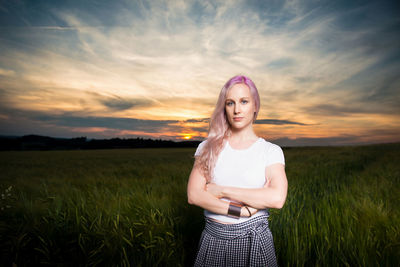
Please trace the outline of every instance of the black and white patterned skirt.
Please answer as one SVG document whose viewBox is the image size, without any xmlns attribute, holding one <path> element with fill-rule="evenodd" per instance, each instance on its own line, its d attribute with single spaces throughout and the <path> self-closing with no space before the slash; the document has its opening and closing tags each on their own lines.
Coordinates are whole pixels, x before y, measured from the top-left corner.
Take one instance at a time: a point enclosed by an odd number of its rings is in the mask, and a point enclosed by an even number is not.
<svg viewBox="0 0 400 267">
<path fill-rule="evenodd" d="M 268 225 L 268 215 L 261 215 L 244 222 L 236 224 L 222 224 L 206 217 L 206 224 L 200 239 L 199 248 L 194 266 L 216 266 L 220 267 L 227 266 L 277 266 L 275 251 L 273 241 L 273 237 Z"/>
</svg>

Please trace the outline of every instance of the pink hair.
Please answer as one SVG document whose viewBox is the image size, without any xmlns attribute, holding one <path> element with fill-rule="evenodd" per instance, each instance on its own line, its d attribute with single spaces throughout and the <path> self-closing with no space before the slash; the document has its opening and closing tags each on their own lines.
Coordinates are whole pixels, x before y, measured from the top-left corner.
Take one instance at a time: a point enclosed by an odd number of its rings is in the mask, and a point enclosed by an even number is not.
<svg viewBox="0 0 400 267">
<path fill-rule="evenodd" d="M 227 92 L 236 84 L 244 84 L 248 86 L 254 102 L 255 102 L 256 111 L 254 115 L 254 121 L 256 120 L 260 106 L 260 100 L 257 88 L 256 87 L 252 80 L 245 76 L 237 75 L 228 80 L 221 90 L 218 100 L 210 121 L 208 137 L 200 154 L 195 161 L 200 167 L 208 182 L 210 182 L 212 178 L 213 169 L 215 166 L 218 156 L 222 149 L 225 142 L 230 134 L 230 130 L 225 111 L 225 104 Z"/>
</svg>

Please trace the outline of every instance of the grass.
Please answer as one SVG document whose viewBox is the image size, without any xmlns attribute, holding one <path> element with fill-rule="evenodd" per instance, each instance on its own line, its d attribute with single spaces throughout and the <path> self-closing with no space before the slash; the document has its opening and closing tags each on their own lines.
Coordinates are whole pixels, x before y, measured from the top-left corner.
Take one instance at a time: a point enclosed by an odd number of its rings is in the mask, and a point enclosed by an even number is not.
<svg viewBox="0 0 400 267">
<path fill-rule="evenodd" d="M 41 265 L 76 266 L 191 266 L 193 261 L 204 222 L 201 209 L 187 204 L 186 195 L 186 184 L 193 162 L 194 148 L 169 149 L 103 150 L 0 152 L 0 191 L 4 192 L 11 186 L 10 195 L 2 198 L 0 216 L 0 258 L 6 267 L 15 263 L 19 266 Z M 396 266 L 400 257 L 400 216 L 399 212 L 400 174 L 400 144 L 374 146 L 315 148 L 292 148 L 284 149 L 289 187 L 287 202 L 282 210 L 271 210 L 270 225 L 273 233 L 278 259 L 281 266 Z"/>
</svg>

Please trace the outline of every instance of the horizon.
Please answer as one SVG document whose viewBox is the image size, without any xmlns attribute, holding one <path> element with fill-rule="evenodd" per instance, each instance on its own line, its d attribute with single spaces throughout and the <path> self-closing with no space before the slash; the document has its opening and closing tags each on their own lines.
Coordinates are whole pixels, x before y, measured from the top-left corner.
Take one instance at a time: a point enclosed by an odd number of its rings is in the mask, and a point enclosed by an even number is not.
<svg viewBox="0 0 400 267">
<path fill-rule="evenodd" d="M 254 128 L 257 135 L 283 146 L 334 146 L 394 143 L 400 142 L 400 5 L 397 1 L 370 1 L 351 3 L 344 1 L 269 1 L 129 1 L 121 0 L 110 2 L 104 0 L 74 1 L 0 1 L 0 135 L 19 136 L 32 134 L 57 138 L 71 138 L 82 136 L 93 139 L 130 138 L 145 138 L 180 141 L 205 139 L 208 131 L 208 122 L 221 89 L 225 82 L 234 75 L 243 74 L 251 78 L 258 88 L 261 100 L 261 108 Z"/>
<path fill-rule="evenodd" d="M 136 139 L 148 140 L 166 142 L 173 142 L 177 143 L 182 142 L 201 142 L 206 139 L 167 139 L 147 137 L 140 136 L 122 137 L 97 138 L 89 138 L 86 136 L 64 137 L 58 137 L 41 135 L 33 134 L 28 134 L 26 135 L 17 136 L 7 135 L 0 135 L 0 139 L 3 138 L 7 139 L 22 138 L 26 137 L 33 136 L 41 138 L 62 139 L 68 140 L 69 139 L 77 139 L 84 138 L 86 142 L 94 140 L 106 140 L 119 139 L 123 140 Z M 278 139 L 276 140 L 265 140 L 271 142 L 272 142 L 284 148 L 287 147 L 335 147 L 358 146 L 380 145 L 384 145 L 399 144 L 400 141 L 395 142 L 375 143 L 346 144 L 340 144 L 333 143 L 321 145 L 317 144 L 313 142 L 302 142 L 295 139 Z"/>
</svg>

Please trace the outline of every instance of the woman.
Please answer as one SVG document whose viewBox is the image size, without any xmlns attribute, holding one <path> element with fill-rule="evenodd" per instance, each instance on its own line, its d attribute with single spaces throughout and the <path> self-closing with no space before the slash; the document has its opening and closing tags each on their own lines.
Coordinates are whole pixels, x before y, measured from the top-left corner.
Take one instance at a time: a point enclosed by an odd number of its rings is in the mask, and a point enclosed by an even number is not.
<svg viewBox="0 0 400 267">
<path fill-rule="evenodd" d="M 199 145 L 195 154 L 196 160 L 188 181 L 187 193 L 189 203 L 203 208 L 206 220 L 206 224 L 202 234 L 196 259 L 195 266 L 277 266 L 272 235 L 268 226 L 268 208 L 281 208 L 285 203 L 287 192 L 287 181 L 284 166 L 284 156 L 280 147 L 264 140 L 256 135 L 253 128 L 260 106 L 259 94 L 255 85 L 250 79 L 244 76 L 235 76 L 229 80 L 221 90 L 217 104 L 210 121 L 209 137 Z"/>
</svg>

